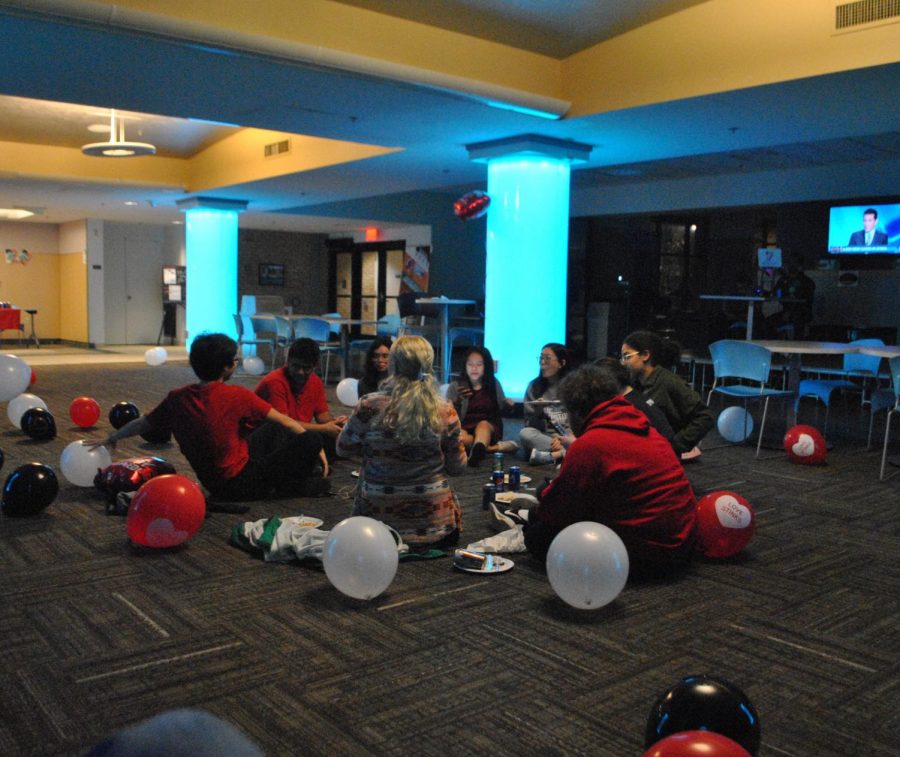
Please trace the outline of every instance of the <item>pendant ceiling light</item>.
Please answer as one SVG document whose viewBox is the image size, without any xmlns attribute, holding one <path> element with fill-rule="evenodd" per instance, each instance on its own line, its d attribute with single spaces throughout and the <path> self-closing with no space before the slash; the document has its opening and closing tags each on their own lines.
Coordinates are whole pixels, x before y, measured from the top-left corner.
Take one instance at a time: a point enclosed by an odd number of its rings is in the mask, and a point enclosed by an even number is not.
<svg viewBox="0 0 900 757">
<path fill-rule="evenodd" d="M 87 155 L 101 157 L 128 157 L 148 155 L 155 155 L 156 147 L 149 143 L 125 141 L 124 122 L 117 119 L 116 112 L 113 108 L 110 113 L 110 132 L 108 141 L 87 144 L 82 146 L 82 152 Z"/>
</svg>

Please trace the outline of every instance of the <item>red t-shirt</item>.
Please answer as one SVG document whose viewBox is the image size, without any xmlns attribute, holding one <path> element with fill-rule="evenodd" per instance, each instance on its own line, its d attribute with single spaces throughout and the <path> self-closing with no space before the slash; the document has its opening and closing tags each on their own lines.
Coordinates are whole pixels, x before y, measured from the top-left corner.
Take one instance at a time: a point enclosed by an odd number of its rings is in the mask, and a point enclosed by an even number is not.
<svg viewBox="0 0 900 757">
<path fill-rule="evenodd" d="M 180 448 L 204 486 L 213 491 L 242 471 L 249 459 L 248 444 L 241 432 L 245 425 L 262 421 L 271 408 L 269 404 L 249 390 L 239 386 L 230 386 L 220 381 L 203 384 L 195 384 L 173 390 L 147 417 L 155 430 L 172 432 Z"/>
<path fill-rule="evenodd" d="M 300 393 L 295 395 L 292 391 L 285 368 L 280 368 L 264 377 L 256 387 L 256 393 L 278 411 L 295 420 L 305 423 L 310 423 L 318 416 L 327 414 L 329 410 L 324 386 L 320 378 L 315 374 L 310 375 Z"/>
</svg>

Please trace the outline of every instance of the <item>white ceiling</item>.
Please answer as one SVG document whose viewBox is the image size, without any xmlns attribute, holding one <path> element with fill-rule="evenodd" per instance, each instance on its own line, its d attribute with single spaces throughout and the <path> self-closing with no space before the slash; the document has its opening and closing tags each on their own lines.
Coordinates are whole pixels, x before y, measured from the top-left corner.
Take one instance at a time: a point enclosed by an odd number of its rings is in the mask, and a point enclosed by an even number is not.
<svg viewBox="0 0 900 757">
<path fill-rule="evenodd" d="M 318 232 L 346 231 L 385 219 L 361 217 L 352 204 L 365 198 L 423 190 L 452 193 L 484 184 L 484 166 L 469 161 L 465 144 L 530 133 L 593 144 L 591 160 L 575 172 L 574 186 L 824 164 L 839 154 L 850 160 L 866 161 L 900 157 L 897 93 L 900 63 L 585 117 L 551 121 L 503 110 L 441 90 L 206 45 L 43 17 L 0 2 L 0 45 L 8 53 L 0 57 L 0 139 L 76 146 L 95 139 L 86 126 L 103 121 L 108 106 L 126 112 L 126 137 L 157 143 L 161 154 L 185 155 L 224 136 L 232 124 L 405 148 L 393 154 L 215 191 L 217 196 L 250 201 L 240 225 Z M 578 26 L 580 47 L 694 2 L 659 0 L 559 3 L 547 14 L 546 3 L 492 0 L 381 2 L 353 0 L 355 4 L 453 28 L 465 14 L 479 14 L 479 29 L 485 25 L 506 43 L 539 47 L 528 35 L 538 28 L 545 44 Z M 45 208 L 36 221 L 59 222 L 87 217 L 162 223 L 180 220 L 175 202 L 185 196 L 181 188 L 151 189 L 118 183 L 58 182 L 11 174 L 0 167 L 0 205 Z M 413 207 L 407 219 L 398 209 L 394 223 L 417 223 Z M 496 24 L 497 14 L 507 14 L 502 28 Z M 859 107 L 860 92 L 866 93 L 866 107 Z"/>
</svg>

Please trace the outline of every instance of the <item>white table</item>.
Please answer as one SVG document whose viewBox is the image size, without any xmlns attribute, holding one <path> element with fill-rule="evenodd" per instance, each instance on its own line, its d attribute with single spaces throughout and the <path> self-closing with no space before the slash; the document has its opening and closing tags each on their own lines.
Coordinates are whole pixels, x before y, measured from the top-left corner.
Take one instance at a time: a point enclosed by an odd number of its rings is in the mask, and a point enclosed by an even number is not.
<svg viewBox="0 0 900 757">
<path fill-rule="evenodd" d="M 891 346 L 875 347 L 870 346 L 866 347 L 859 347 L 854 351 L 864 355 L 877 356 L 889 359 L 900 355 L 900 346 Z"/>
<path fill-rule="evenodd" d="M 860 348 L 844 343 L 795 340 L 752 340 L 751 343 L 764 347 L 772 352 L 786 355 L 788 359 L 786 366 L 788 373 L 787 388 L 795 391 L 799 388 L 801 365 L 801 354 L 838 355 L 859 352 Z"/>
<path fill-rule="evenodd" d="M 449 316 L 448 312 L 451 305 L 466 305 L 475 304 L 476 300 L 464 299 L 451 299 L 444 297 L 430 297 L 415 300 L 418 305 L 435 305 L 440 306 L 441 352 L 441 380 L 445 383 L 449 381 L 451 356 L 451 347 L 449 343 Z"/>
<path fill-rule="evenodd" d="M 755 303 L 767 301 L 765 297 L 757 296 L 723 295 L 701 294 L 699 298 L 703 300 L 736 301 L 746 301 L 748 304 L 746 334 L 746 340 L 752 340 L 754 313 Z"/>
</svg>

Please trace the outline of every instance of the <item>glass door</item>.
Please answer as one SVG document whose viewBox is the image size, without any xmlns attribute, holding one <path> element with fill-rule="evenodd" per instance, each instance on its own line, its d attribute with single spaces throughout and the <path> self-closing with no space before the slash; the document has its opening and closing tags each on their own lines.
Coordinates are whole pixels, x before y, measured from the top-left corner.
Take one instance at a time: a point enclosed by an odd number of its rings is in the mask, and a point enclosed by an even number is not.
<svg viewBox="0 0 900 757">
<path fill-rule="evenodd" d="M 404 239 L 390 242 L 344 245 L 339 249 L 334 249 L 334 272 L 333 297 L 336 311 L 347 317 L 374 321 L 387 314 L 399 313 L 398 298 L 402 278 L 405 246 Z M 375 335 L 378 327 L 373 323 L 360 325 L 354 332 L 364 335 Z"/>
</svg>

